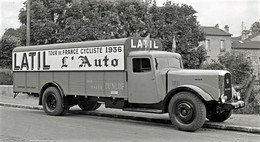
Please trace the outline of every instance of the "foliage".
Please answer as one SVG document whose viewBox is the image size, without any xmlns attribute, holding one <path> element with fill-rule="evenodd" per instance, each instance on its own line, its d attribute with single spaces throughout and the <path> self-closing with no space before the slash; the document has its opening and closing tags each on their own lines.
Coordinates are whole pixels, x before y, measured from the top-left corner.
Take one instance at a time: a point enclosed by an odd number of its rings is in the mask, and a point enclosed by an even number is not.
<svg viewBox="0 0 260 142">
<path fill-rule="evenodd" d="M 20 37 L 20 34 L 18 30 L 11 28 L 10 28 L 6 30 L 3 36 L 9 36 Z"/>
<path fill-rule="evenodd" d="M 5 37 L 4 35 L 0 41 L 0 64 L 1 62 L 0 67 L 3 68 L 11 68 L 12 62 L 12 52 L 13 48 L 20 45 L 20 42 L 18 38 L 14 36 L 5 35 Z"/>
<path fill-rule="evenodd" d="M 60 42 L 70 42 L 90 40 L 103 39 L 120 38 L 124 37 L 135 36 L 138 32 L 142 32 L 146 25 L 144 21 L 145 17 L 144 17 L 147 6 L 142 2 L 137 0 L 125 1 L 120 1 L 116 2 L 116 4 L 104 1 L 84 1 L 71 3 L 70 1 L 60 0 L 37 0 L 32 2 L 31 11 L 32 15 L 31 16 L 31 44 L 48 44 Z M 26 9 L 22 9 L 19 16 L 20 21 L 22 24 L 26 24 L 25 18 L 26 16 Z"/>
<path fill-rule="evenodd" d="M 213 70 L 224 70 L 227 68 L 225 66 L 218 62 L 214 61 L 210 63 L 206 63 L 201 66 L 202 69 Z"/>
<path fill-rule="evenodd" d="M 253 69 L 251 61 L 247 60 L 247 59 L 244 54 L 236 52 L 226 52 L 226 53 L 220 56 L 218 56 L 218 61 L 207 64 L 207 63 L 201 66 L 201 68 L 206 69 L 211 69 L 215 70 L 215 69 L 219 70 L 224 69 L 229 71 L 232 75 L 232 83 L 235 84 L 242 84 L 246 82 L 250 75 L 251 77 L 253 70 Z"/>
<path fill-rule="evenodd" d="M 260 101 L 258 100 L 254 100 L 250 103 L 246 104 L 246 106 L 244 108 L 240 109 L 234 110 L 234 113 L 245 114 L 260 114 Z"/>
<path fill-rule="evenodd" d="M 196 11 L 190 6 L 183 4 L 184 5 L 173 4 L 168 0 L 165 5 L 161 7 L 156 6 L 156 3 L 151 0 L 130 0 L 126 1 L 122 0 L 116 0 L 112 2 L 95 0 L 87 1 L 73 0 L 33 0 L 31 4 L 31 44 L 35 45 L 42 44 L 49 44 L 63 42 L 70 42 L 91 40 L 121 38 L 134 36 L 137 37 L 146 37 L 150 32 L 151 38 L 156 38 L 161 40 L 163 44 L 163 48 L 167 51 L 171 51 L 173 39 L 174 35 L 176 38 L 177 52 L 183 56 L 183 60 L 185 68 L 198 68 L 201 63 L 205 60 L 205 53 L 203 47 L 197 48 L 200 41 L 204 40 L 204 36 L 195 15 Z M 26 9 L 24 8 L 20 11 L 19 18 L 22 25 L 26 25 Z M 23 36 L 21 37 L 22 45 L 25 45 L 25 33 L 22 33 Z"/>
<path fill-rule="evenodd" d="M 228 52 L 218 58 L 219 62 L 226 67 L 227 70 L 230 71 L 233 77 L 233 81 L 232 79 L 233 84 L 240 84 L 244 82 L 251 74 L 252 76 L 253 69 L 251 61 L 250 61 L 246 58 L 244 54 L 235 52 Z"/>
<path fill-rule="evenodd" d="M 206 52 L 203 47 L 196 48 L 199 46 L 199 41 L 204 40 L 204 35 L 202 31 L 199 27 L 200 27 L 195 16 L 196 12 L 192 7 L 184 4 L 180 6 L 180 5 L 176 4 L 172 4 L 171 1 L 167 1 L 163 7 L 158 7 L 154 4 L 150 9 L 150 22 L 149 24 L 151 36 L 157 38 L 161 40 L 166 51 L 171 51 L 174 37 L 176 38 L 176 44 L 177 48 L 176 51 L 182 55 L 183 59 L 184 67 L 187 68 L 198 68 L 203 61 L 205 61 Z"/>
<path fill-rule="evenodd" d="M 13 78 L 11 69 L 1 69 L 0 67 L 0 85 L 12 85 L 13 83 Z"/>
<path fill-rule="evenodd" d="M 200 46 L 197 48 L 191 49 L 190 51 L 186 52 L 184 52 L 182 53 L 183 57 L 183 63 L 185 67 L 190 69 L 193 68 L 198 69 L 206 59 L 206 50 L 204 46 Z"/>
<path fill-rule="evenodd" d="M 236 90 L 240 92 L 241 94 L 241 98 L 247 103 L 246 107 L 240 110 L 234 111 L 237 113 L 260 113 L 259 106 L 260 106 L 259 102 L 254 97 L 260 93 L 260 89 L 255 89 L 257 88 L 252 89 L 252 94 L 248 93 L 250 86 L 249 86 L 252 80 L 253 76 L 252 74 L 253 70 L 252 64 L 242 53 L 232 52 L 228 52 L 223 55 L 219 56 L 217 62 L 213 62 L 209 64 L 205 64 L 201 67 L 204 69 L 222 70 L 223 69 L 228 70 L 232 75 L 232 83 Z"/>
<path fill-rule="evenodd" d="M 255 35 L 256 34 L 260 34 L 260 22 L 257 21 L 252 24 L 250 29 L 252 34 Z"/>
</svg>

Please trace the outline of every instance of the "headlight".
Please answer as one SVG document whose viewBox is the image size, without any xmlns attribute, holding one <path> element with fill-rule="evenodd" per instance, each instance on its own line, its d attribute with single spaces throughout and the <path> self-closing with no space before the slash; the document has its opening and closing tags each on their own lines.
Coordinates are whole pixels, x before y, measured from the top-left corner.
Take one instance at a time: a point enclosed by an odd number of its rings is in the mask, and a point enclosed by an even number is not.
<svg viewBox="0 0 260 142">
<path fill-rule="evenodd" d="M 237 101 L 241 99 L 241 95 L 240 92 L 236 92 L 236 91 L 232 86 L 232 96 L 234 101 Z"/>
<path fill-rule="evenodd" d="M 242 99 L 241 98 L 241 96 L 240 92 L 236 92 L 238 93 L 236 95 L 238 100 Z"/>
<path fill-rule="evenodd" d="M 221 95 L 221 102 L 224 103 L 226 102 L 227 98 L 228 97 L 223 95 L 225 94 Z"/>
</svg>

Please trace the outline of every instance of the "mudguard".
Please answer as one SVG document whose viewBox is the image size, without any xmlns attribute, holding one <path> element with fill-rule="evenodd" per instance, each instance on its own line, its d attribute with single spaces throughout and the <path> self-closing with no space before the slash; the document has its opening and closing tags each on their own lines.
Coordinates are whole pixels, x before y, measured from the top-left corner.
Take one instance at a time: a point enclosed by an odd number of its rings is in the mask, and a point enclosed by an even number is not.
<svg viewBox="0 0 260 142">
<path fill-rule="evenodd" d="M 41 90 L 39 94 L 39 105 L 42 105 L 42 96 L 45 90 L 46 89 L 51 86 L 53 86 L 58 87 L 56 88 L 60 91 L 62 100 L 63 103 L 64 92 L 59 84 L 55 82 L 47 82 L 41 89 Z"/>
<path fill-rule="evenodd" d="M 214 100 L 213 97 L 209 96 L 211 95 L 209 94 L 200 88 L 196 86 L 192 85 L 182 85 L 178 86 L 179 87 L 173 89 L 169 92 L 167 94 L 164 100 L 164 108 L 163 112 L 167 112 L 168 110 L 168 104 L 173 96 L 177 93 L 183 91 L 187 91 L 193 93 L 203 101 L 210 101 Z"/>
</svg>

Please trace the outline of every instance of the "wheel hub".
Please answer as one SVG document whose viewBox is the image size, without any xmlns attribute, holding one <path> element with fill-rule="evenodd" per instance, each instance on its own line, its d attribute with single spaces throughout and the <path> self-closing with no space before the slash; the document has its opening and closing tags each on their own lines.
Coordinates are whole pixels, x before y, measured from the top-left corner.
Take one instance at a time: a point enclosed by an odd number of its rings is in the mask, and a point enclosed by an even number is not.
<svg viewBox="0 0 260 142">
<path fill-rule="evenodd" d="M 187 103 L 183 102 L 185 103 L 181 103 L 177 106 L 177 110 L 176 112 L 179 119 L 184 122 L 189 122 L 192 118 L 193 114 L 193 110 L 191 105 Z"/>
<path fill-rule="evenodd" d="M 49 95 L 47 99 L 47 105 L 49 109 L 54 110 L 56 107 L 56 99 L 53 95 Z"/>
</svg>

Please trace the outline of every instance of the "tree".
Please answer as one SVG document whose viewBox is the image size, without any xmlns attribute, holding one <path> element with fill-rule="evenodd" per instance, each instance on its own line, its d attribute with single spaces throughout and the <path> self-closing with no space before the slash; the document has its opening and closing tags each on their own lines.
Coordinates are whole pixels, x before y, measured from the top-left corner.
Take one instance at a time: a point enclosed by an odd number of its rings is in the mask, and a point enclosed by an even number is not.
<svg viewBox="0 0 260 142">
<path fill-rule="evenodd" d="M 250 29 L 252 34 L 255 35 L 256 34 L 260 34 L 260 22 L 257 21 L 252 24 Z"/>
<path fill-rule="evenodd" d="M 212 70 L 226 70 L 226 67 L 222 64 L 220 62 L 216 61 L 213 60 L 211 63 L 206 63 L 202 64 L 201 68 L 203 69 Z"/>
<path fill-rule="evenodd" d="M 218 57 L 218 61 L 217 62 L 213 62 L 209 64 L 205 64 L 201 67 L 204 69 L 214 69 L 212 70 L 219 69 L 224 69 L 229 71 L 232 75 L 232 83 L 234 87 L 236 90 L 241 92 L 241 95 L 243 99 L 247 102 L 249 102 L 249 98 L 253 89 L 253 83 L 255 78 L 256 77 L 252 75 L 253 71 L 253 69 L 251 61 L 247 60 L 247 59 L 244 54 L 235 52 L 228 52 Z"/>
<path fill-rule="evenodd" d="M 156 6 L 156 3 L 151 0 L 130 0 L 126 1 L 122 0 L 116 0 L 112 2 L 107 1 L 93 0 L 89 1 L 73 0 L 33 0 L 31 6 L 31 44 L 35 45 L 40 44 L 49 44 L 63 42 L 68 42 L 92 40 L 103 39 L 121 38 L 134 36 L 135 37 L 145 37 L 150 33 L 151 37 L 159 39 L 162 41 L 164 50 L 168 51 L 172 51 L 173 37 L 176 37 L 177 52 L 183 56 L 183 63 L 186 68 L 198 68 L 205 59 L 206 52 L 203 47 L 198 47 L 200 41 L 204 40 L 204 36 L 196 17 L 196 11 L 190 6 L 183 4 L 184 5 L 173 4 L 168 0 L 165 5 L 161 7 Z M 22 9 L 19 14 L 19 18 L 22 24 L 26 26 L 26 9 Z M 22 36 L 22 45 L 25 40 L 26 36 Z"/>
<path fill-rule="evenodd" d="M 145 13 L 146 7 L 145 3 L 140 0 L 135 0 L 125 1 L 119 0 L 114 3 L 109 2 L 105 1 L 75 1 L 73 4 L 71 0 L 37 0 L 32 2 L 31 11 L 32 15 L 31 16 L 31 44 L 47 44 L 61 42 L 69 42 L 91 40 L 101 39 L 118 38 L 133 36 L 135 36 L 142 32 L 146 25 L 143 18 Z M 26 26 L 26 9 L 21 9 L 19 16 L 20 22 Z"/>
<path fill-rule="evenodd" d="M 45 44 L 56 43 L 57 41 L 56 36 L 59 29 L 57 24 L 54 21 L 54 15 L 52 12 L 53 8 L 49 6 L 47 6 L 52 4 L 53 0 L 49 0 L 51 1 L 45 0 L 34 0 L 36 1 L 31 1 L 31 28 L 30 36 L 31 38 L 31 43 L 32 45 Z M 24 8 L 20 10 L 19 18 L 21 23 L 24 25 L 26 25 L 27 24 L 26 17 L 27 14 L 25 9 Z M 26 37 L 25 33 L 24 31 L 21 41 L 22 41 L 22 45 L 25 45 Z M 48 3 L 44 4 L 48 1 Z M 59 8 L 63 8 L 65 7 L 61 7 Z M 59 2 L 58 0 L 56 1 Z"/>
<path fill-rule="evenodd" d="M 20 44 L 19 38 L 15 37 L 16 36 L 5 35 L 5 37 L 4 35 L 0 41 L 0 63 L 1 61 L 0 67 L 3 68 L 10 68 L 11 70 L 12 62 L 12 51 L 14 48 L 15 47 L 19 46 Z"/>
<path fill-rule="evenodd" d="M 253 73 L 253 69 L 251 61 L 250 61 L 246 58 L 244 54 L 235 52 L 228 52 L 223 55 L 218 57 L 219 62 L 223 65 L 224 65 L 227 70 L 230 71 L 233 76 L 233 81 L 232 79 L 233 84 L 243 84 L 247 79 Z"/>
<path fill-rule="evenodd" d="M 154 4 L 150 9 L 151 19 L 149 25 L 152 38 L 153 37 L 161 39 L 165 50 L 170 52 L 172 49 L 172 43 L 175 35 L 177 48 L 176 52 L 181 54 L 183 58 L 184 68 L 198 68 L 201 64 L 206 58 L 206 52 L 203 46 L 198 48 L 200 41 L 204 40 L 204 35 L 202 30 L 201 30 L 195 15 L 196 11 L 192 7 L 185 4 L 180 5 L 176 4 L 172 4 L 171 1 L 167 1 L 163 7 L 158 7 Z"/>
<path fill-rule="evenodd" d="M 20 34 L 18 30 L 11 28 L 10 28 L 6 30 L 5 31 L 3 35 L 4 36 L 11 36 L 20 37 Z"/>
</svg>

